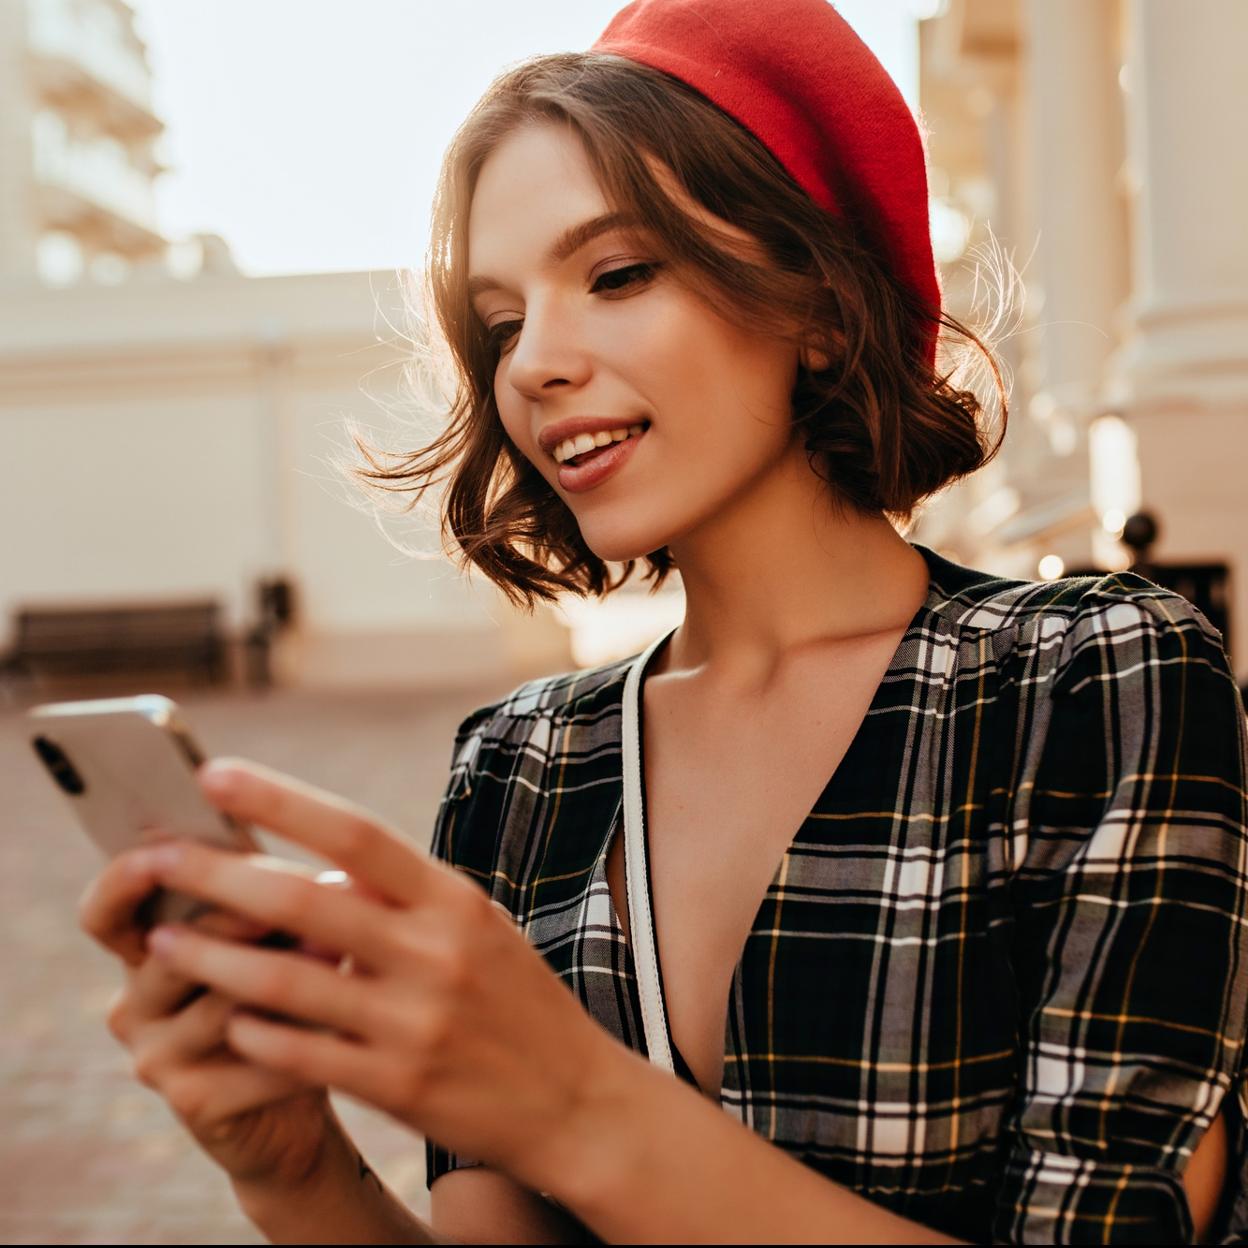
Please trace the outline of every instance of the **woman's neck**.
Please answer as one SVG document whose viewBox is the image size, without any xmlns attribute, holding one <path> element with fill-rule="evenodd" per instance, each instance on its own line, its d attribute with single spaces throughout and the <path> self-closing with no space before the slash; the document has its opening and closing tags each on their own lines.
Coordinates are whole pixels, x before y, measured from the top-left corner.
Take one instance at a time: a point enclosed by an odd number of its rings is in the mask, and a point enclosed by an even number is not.
<svg viewBox="0 0 1248 1248">
<path fill-rule="evenodd" d="M 930 577 L 925 559 L 886 520 L 831 506 L 827 486 L 809 467 L 801 450 L 713 519 L 671 545 L 686 593 L 686 618 L 657 659 L 653 674 L 698 674 L 706 683 L 738 692 L 764 691 L 794 662 L 841 642 L 904 628 L 928 596 Z"/>
</svg>

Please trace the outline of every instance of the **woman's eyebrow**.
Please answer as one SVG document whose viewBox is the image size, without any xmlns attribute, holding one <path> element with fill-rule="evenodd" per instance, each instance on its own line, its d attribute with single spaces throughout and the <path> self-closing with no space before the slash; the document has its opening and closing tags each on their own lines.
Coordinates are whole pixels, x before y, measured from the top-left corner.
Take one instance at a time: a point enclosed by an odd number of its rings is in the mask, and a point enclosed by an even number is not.
<svg viewBox="0 0 1248 1248">
<path fill-rule="evenodd" d="M 569 227 L 559 235 L 546 254 L 545 265 L 550 266 L 562 263 L 599 235 L 614 229 L 633 227 L 639 224 L 639 218 L 632 212 L 617 211 L 595 217 Z M 470 300 L 488 291 L 504 288 L 502 283 L 487 275 L 475 275 L 468 278 L 467 291 Z"/>
</svg>

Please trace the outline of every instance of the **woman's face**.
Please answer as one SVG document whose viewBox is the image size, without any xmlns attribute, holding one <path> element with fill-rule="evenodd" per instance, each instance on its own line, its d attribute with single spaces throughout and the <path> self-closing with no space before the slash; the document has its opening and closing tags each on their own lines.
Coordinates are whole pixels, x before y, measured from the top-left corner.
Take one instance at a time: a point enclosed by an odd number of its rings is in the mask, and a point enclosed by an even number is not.
<svg viewBox="0 0 1248 1248">
<path fill-rule="evenodd" d="M 475 310 L 497 343 L 496 402 L 505 431 L 574 513 L 585 542 L 601 560 L 623 561 L 669 545 L 677 549 L 683 539 L 742 500 L 801 446 L 794 436 L 789 405 L 798 362 L 797 347 L 733 326 L 656 264 L 644 233 L 618 226 L 568 243 L 564 234 L 612 212 L 573 132 L 552 124 L 532 124 L 512 132 L 483 164 L 471 208 L 468 232 L 469 270 Z M 649 426 L 581 473 L 562 466 L 540 440 L 565 432 L 554 428 L 579 417 L 616 430 Z M 751 247 L 748 236 L 697 208 L 666 179 L 667 190 L 686 210 Z"/>
</svg>

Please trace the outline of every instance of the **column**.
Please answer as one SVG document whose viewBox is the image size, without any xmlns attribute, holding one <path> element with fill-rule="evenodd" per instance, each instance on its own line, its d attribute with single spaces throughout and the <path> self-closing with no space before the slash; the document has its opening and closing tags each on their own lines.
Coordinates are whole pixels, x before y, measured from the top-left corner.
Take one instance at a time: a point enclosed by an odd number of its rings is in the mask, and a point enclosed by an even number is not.
<svg viewBox="0 0 1248 1248">
<path fill-rule="evenodd" d="M 1117 343 L 1116 316 L 1128 290 L 1126 207 L 1119 185 L 1124 148 L 1115 23 L 1117 5 L 1111 0 L 1028 0 L 1024 7 L 1026 124 L 1028 131 L 1024 227 L 1017 263 L 1026 263 L 1027 319 L 1025 376 L 1031 396 L 1027 413 L 1018 413 L 1043 436 L 1044 454 L 1030 456 L 1031 494 L 1039 501 L 1086 494 L 1088 477 L 1087 427 L 1101 386 L 1106 362 Z M 1083 562 L 1088 551 L 1069 549 L 1071 555 Z"/>
<path fill-rule="evenodd" d="M 1242 130 L 1248 114 L 1248 78 L 1242 67 L 1248 44 L 1248 5 L 1239 0 L 1206 0 L 1186 5 L 1160 0 L 1127 0 L 1126 120 L 1133 203 L 1131 249 L 1132 295 L 1124 310 L 1128 336 L 1113 363 L 1107 393 L 1135 432 L 1143 505 L 1157 513 L 1162 530 L 1158 559 L 1226 560 L 1232 565 L 1233 636 L 1227 639 L 1241 680 L 1248 676 L 1248 378 L 1248 151 Z"/>
</svg>

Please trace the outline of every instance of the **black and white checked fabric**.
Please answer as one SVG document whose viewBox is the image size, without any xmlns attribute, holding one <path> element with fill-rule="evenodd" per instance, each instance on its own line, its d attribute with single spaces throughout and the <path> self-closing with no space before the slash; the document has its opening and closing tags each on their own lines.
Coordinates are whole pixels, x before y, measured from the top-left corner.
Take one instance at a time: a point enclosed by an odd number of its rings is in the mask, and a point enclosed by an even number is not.
<svg viewBox="0 0 1248 1248">
<path fill-rule="evenodd" d="M 1218 633 L 1186 600 L 1130 573 L 1044 582 L 1007 580 L 955 564 L 916 543 L 932 574 L 928 598 L 914 617 L 845 757 L 792 842 L 763 901 L 733 977 L 725 1026 L 723 1110 L 824 1176 L 913 1219 L 976 1242 L 1187 1242 L 1193 1230 L 1179 1176 L 1197 1139 L 1225 1103 L 1232 1123 L 1233 1171 L 1243 1153 L 1241 1084 L 1248 1000 L 1248 747 L 1242 703 Z M 607 887 L 606 850 L 621 826 L 621 696 L 631 660 L 531 681 L 462 721 L 431 852 L 475 879 L 503 906 L 593 1017 L 626 1046 L 645 1052 L 634 965 Z M 428 1182 L 469 1161 L 427 1142 Z M 1227 1206 L 1219 1235 L 1243 1215 Z"/>
</svg>

